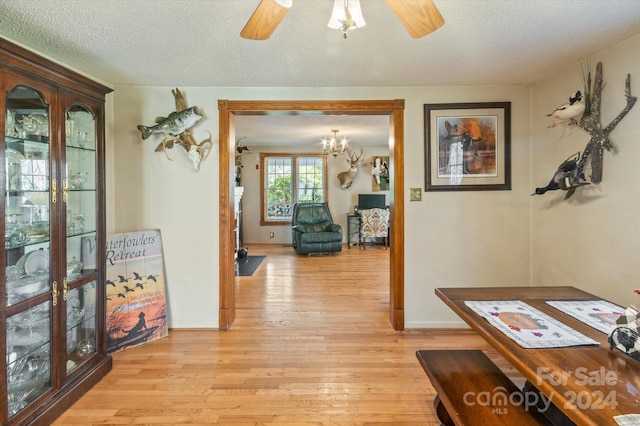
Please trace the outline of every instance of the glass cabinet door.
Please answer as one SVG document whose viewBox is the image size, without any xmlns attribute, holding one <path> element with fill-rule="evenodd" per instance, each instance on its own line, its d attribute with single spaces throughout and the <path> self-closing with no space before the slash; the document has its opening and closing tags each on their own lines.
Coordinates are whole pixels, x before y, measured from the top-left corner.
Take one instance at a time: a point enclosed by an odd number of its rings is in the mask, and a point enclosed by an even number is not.
<svg viewBox="0 0 640 426">
<path fill-rule="evenodd" d="M 6 93 L 5 148 L 5 184 L 5 258 L 6 264 L 5 279 L 7 320 L 6 330 L 7 399 L 10 418 L 16 414 L 48 388 L 51 382 L 51 335 L 52 331 L 51 292 L 52 274 L 50 248 L 50 211 L 51 191 L 50 154 L 50 113 L 49 106 L 37 91 L 25 86 L 18 86 Z"/>
<path fill-rule="evenodd" d="M 51 340 L 50 335 L 51 323 L 50 302 L 45 302 L 7 318 L 7 388 L 9 417 L 14 416 L 49 387 L 51 376 Z"/>
<path fill-rule="evenodd" d="M 69 374 L 90 357 L 96 350 L 96 281 L 80 286 L 68 291 L 67 298 L 67 322 L 66 345 L 67 355 L 66 370 Z"/>
<path fill-rule="evenodd" d="M 96 172 L 96 123 L 94 115 L 82 105 L 75 104 L 65 111 L 65 153 L 66 165 L 63 186 L 66 226 L 66 266 L 65 289 L 67 308 L 67 373 L 72 372 L 96 350 L 96 282 L 92 281 L 88 284 L 81 285 L 87 275 L 96 273 L 96 213 L 97 209 Z"/>
</svg>

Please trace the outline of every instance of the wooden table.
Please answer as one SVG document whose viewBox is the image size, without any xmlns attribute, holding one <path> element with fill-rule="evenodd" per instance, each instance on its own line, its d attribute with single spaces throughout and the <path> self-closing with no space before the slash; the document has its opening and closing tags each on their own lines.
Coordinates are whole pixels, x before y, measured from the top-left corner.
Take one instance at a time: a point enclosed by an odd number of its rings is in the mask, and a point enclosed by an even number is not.
<svg viewBox="0 0 640 426">
<path fill-rule="evenodd" d="M 499 287 L 493 288 L 442 288 L 435 291 L 441 299 L 482 337 L 501 354 L 534 386 L 539 390 L 572 421 L 579 425 L 616 425 L 613 415 L 640 413 L 640 363 L 615 350 L 610 349 L 607 335 L 548 305 L 545 301 L 563 301 L 600 300 L 601 298 L 572 287 Z M 599 342 L 599 346 L 579 346 L 543 349 L 527 349 L 522 347 L 465 305 L 465 301 L 484 301 L 489 300 L 520 300 L 547 314 L 574 329 Z"/>
</svg>

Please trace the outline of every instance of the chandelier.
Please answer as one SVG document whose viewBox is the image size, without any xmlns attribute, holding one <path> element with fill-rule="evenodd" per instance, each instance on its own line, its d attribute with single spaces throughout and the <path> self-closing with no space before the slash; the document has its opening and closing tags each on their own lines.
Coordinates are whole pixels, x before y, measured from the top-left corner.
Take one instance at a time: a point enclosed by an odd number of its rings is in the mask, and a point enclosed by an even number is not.
<svg viewBox="0 0 640 426">
<path fill-rule="evenodd" d="M 344 153 L 347 147 L 347 140 L 344 136 L 339 142 L 336 134 L 340 131 L 338 130 L 331 130 L 333 136 L 329 138 L 323 138 L 322 141 L 323 149 L 323 153 L 326 154 L 331 153 L 335 158 L 340 154 Z"/>
<path fill-rule="evenodd" d="M 360 0 L 335 0 L 331 17 L 327 27 L 341 30 L 344 38 L 346 39 L 348 35 L 348 30 L 362 27 L 366 25 L 360 6 Z"/>
</svg>

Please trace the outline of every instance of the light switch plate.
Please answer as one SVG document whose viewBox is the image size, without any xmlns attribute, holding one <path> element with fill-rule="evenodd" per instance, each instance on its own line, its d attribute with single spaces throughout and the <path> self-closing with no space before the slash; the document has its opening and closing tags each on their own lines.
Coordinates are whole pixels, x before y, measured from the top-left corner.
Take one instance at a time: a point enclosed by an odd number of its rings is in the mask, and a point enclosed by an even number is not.
<svg viewBox="0 0 640 426">
<path fill-rule="evenodd" d="M 410 201 L 421 201 L 422 199 L 422 189 L 420 188 L 410 188 Z"/>
</svg>

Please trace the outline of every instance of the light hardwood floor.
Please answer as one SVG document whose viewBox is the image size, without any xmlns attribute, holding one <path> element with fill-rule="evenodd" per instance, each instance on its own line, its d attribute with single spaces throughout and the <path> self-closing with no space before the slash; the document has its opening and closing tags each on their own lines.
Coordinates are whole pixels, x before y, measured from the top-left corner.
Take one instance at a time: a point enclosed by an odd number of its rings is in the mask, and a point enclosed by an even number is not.
<svg viewBox="0 0 640 426">
<path fill-rule="evenodd" d="M 267 254 L 267 259 L 253 276 L 236 278 L 237 318 L 230 331 L 204 330 L 171 330 L 168 337 L 114 354 L 114 368 L 105 378 L 59 418 L 55 425 L 116 425 L 129 424 L 168 425 L 189 424 L 274 425 L 438 425 L 432 404 L 435 393 L 414 354 L 417 349 L 450 348 L 488 348 L 481 338 L 469 331 L 393 331 L 388 320 L 388 250 L 367 247 L 365 252 L 354 246 L 332 256 L 298 257 L 289 246 L 249 246 L 249 255 Z"/>
</svg>

